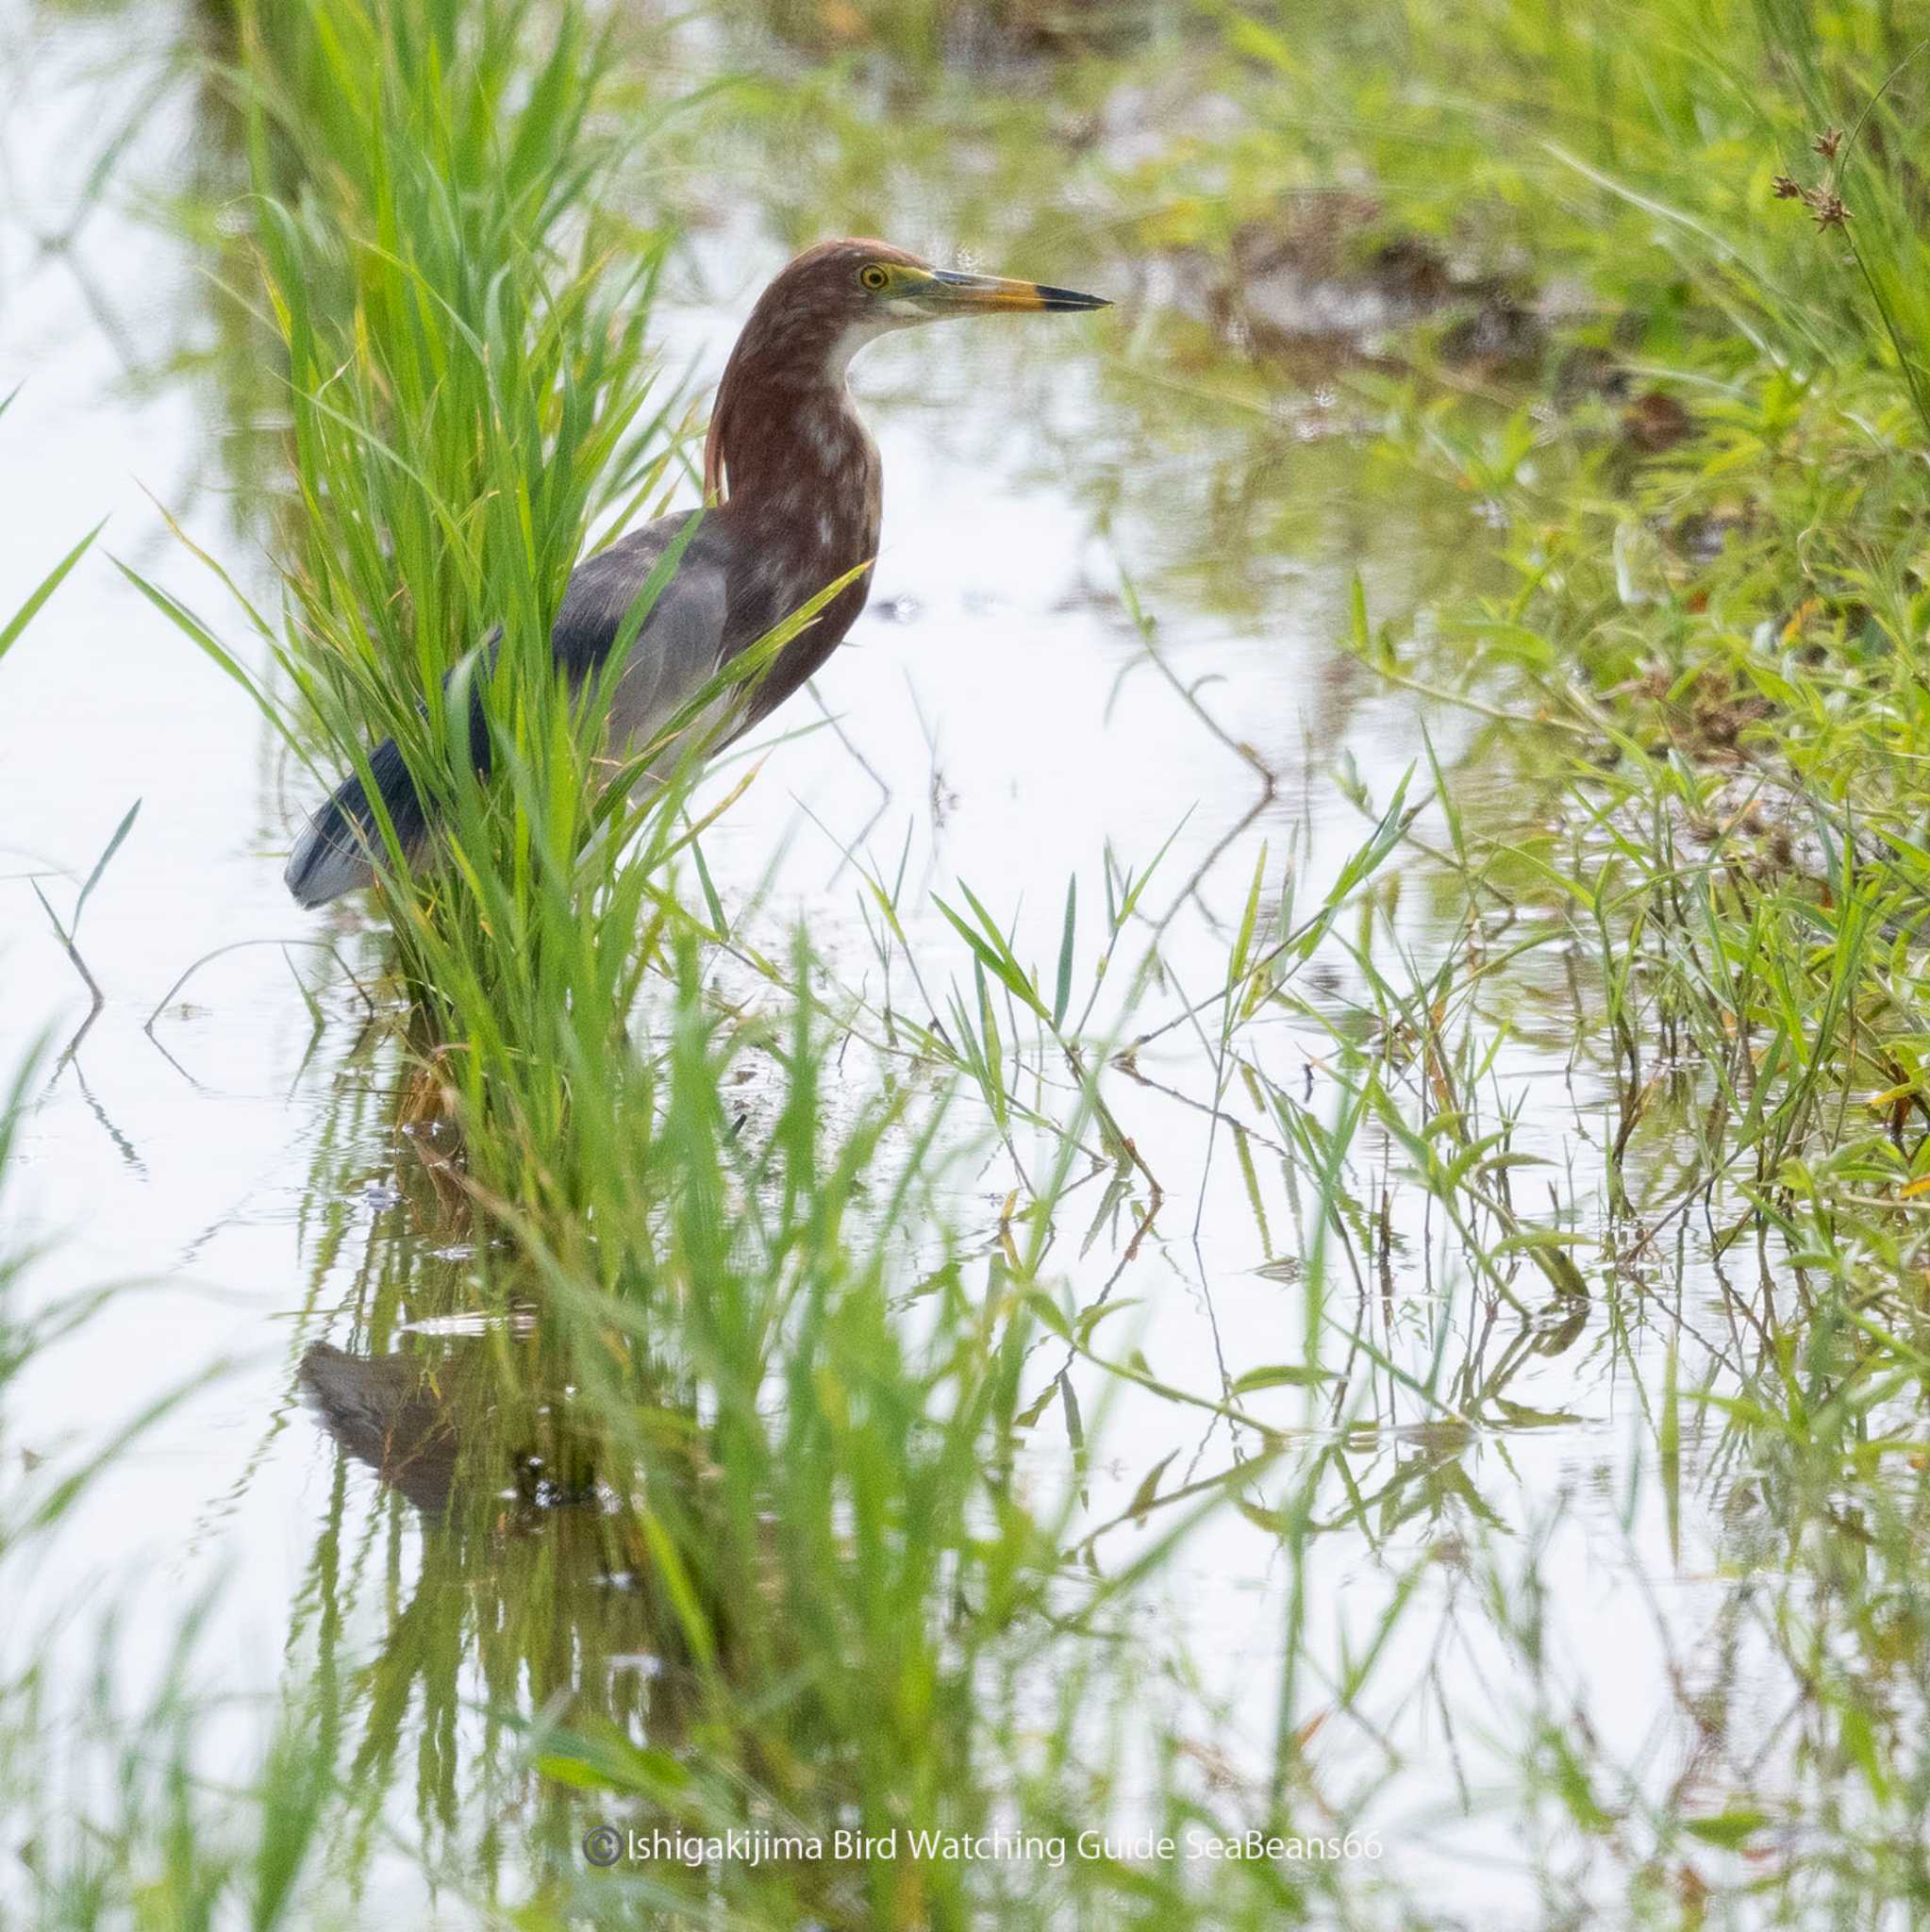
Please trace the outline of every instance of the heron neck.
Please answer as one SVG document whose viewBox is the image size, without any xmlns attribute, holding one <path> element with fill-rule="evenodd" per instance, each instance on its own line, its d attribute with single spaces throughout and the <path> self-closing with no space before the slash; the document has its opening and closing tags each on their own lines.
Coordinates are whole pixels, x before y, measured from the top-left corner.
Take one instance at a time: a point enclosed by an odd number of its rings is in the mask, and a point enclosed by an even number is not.
<svg viewBox="0 0 1930 1932">
<path fill-rule="evenodd" d="M 877 453 L 841 377 L 739 367 L 735 358 L 718 393 L 706 456 L 706 491 L 722 499 L 738 522 L 749 517 L 772 526 L 771 538 L 795 537 L 815 550 L 830 546 L 823 531 L 827 523 L 840 535 L 840 553 L 855 543 L 875 542 L 879 467 Z"/>
<path fill-rule="evenodd" d="M 758 637 L 803 609 L 833 584 L 849 578 L 784 650 L 759 689 L 752 715 L 764 715 L 823 665 L 857 620 L 868 600 L 881 527 L 881 469 L 877 451 L 860 421 L 842 376 L 848 358 L 840 329 L 776 326 L 767 311 L 769 293 L 737 344 L 717 393 L 706 453 L 706 491 L 724 527 L 718 552 L 726 559 L 730 621 L 745 639 Z"/>
</svg>

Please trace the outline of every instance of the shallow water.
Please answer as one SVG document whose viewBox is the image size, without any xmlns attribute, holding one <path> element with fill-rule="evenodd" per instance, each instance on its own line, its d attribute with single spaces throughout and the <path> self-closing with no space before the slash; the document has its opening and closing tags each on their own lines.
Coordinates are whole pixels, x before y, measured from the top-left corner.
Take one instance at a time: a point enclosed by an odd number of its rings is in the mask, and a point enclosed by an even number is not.
<svg viewBox="0 0 1930 1932">
<path fill-rule="evenodd" d="M 566 1511 L 471 1560 L 472 1575 L 423 1574 L 420 1525 L 317 1421 L 314 1346 L 383 1353 L 409 1309 L 460 1306 L 471 1261 L 397 1188 L 397 1148 L 358 997 L 317 940 L 357 967 L 375 955 L 358 915 L 301 916 L 280 888 L 281 854 L 314 782 L 281 767 L 253 709 L 111 568 L 108 550 L 215 613 L 219 591 L 171 539 L 149 493 L 264 597 L 256 441 L 235 420 L 199 250 L 141 204 L 188 173 L 202 128 L 191 88 L 163 92 L 80 233 L 57 254 L 35 246 L 72 208 L 105 127 L 139 104 L 174 31 L 162 8 L 70 19 L 0 0 L 8 197 L 0 225 L 0 387 L 26 385 L 0 427 L 0 611 L 101 516 L 106 537 L 7 662 L 0 714 L 6 873 L 36 872 L 58 909 L 137 797 L 141 818 L 88 907 L 78 943 L 106 997 L 95 1021 L 23 876 L 0 880 L 6 981 L 0 1063 L 43 1030 L 71 1044 L 29 1117 L 23 1189 L 31 1224 L 59 1238 L 30 1283 L 37 1300 L 111 1279 L 141 1284 L 28 1374 L 11 1412 L 8 1453 L 69 1454 L 174 1391 L 189 1391 L 94 1488 L 15 1611 L 23 1631 L 117 1601 L 178 1608 L 218 1578 L 203 1655 L 212 1682 L 272 1702 L 325 1546 L 349 1550 L 344 1654 L 366 1658 L 406 1645 L 385 1574 L 425 1591 L 489 1585 L 510 1602 L 526 1545 L 573 1537 Z M 1475 506 L 1410 483 L 1396 496 L 1352 440 L 1311 436 L 1291 397 L 1271 411 L 1162 381 L 1161 322 L 1126 312 L 1102 331 L 1036 323 L 917 333 L 871 351 L 855 376 L 887 466 L 887 530 L 871 609 L 816 688 L 778 720 L 751 791 L 705 843 L 725 903 L 740 906 L 784 853 L 757 929 L 774 944 L 796 915 L 837 976 L 881 995 L 849 852 L 907 880 L 908 933 L 935 992 L 966 965 L 930 895 L 965 879 L 1042 962 L 1055 954 L 1067 876 L 1096 886 L 1105 853 L 1138 868 L 1173 839 L 1148 898 L 1169 975 L 1130 1022 L 1140 1032 L 1216 989 L 1261 843 L 1307 910 L 1372 826 L 1332 775 L 1347 768 L 1380 809 L 1431 741 L 1472 812 L 1506 813 L 1512 770 L 1475 757 L 1470 719 L 1378 686 L 1340 645 L 1356 573 L 1376 616 L 1411 608 L 1483 553 Z M 1334 1813 L 1381 1835 L 1390 1881 L 1443 1889 L 1455 1907 L 1526 1908 L 1533 1896 L 1526 1822 L 1486 1800 L 1516 1741 L 1460 1538 L 1481 1520 L 1539 1553 L 1552 1679 L 1579 1699 L 1606 1752 L 1663 1790 L 1702 1748 L 1673 1671 L 1722 1611 L 1722 1531 L 1688 1483 L 1677 1554 L 1653 1484 L 1633 1489 L 1668 1333 L 1595 1303 L 1575 1322 L 1489 1318 L 1450 1264 L 1457 1247 L 1396 1177 L 1388 1183 L 1399 1250 L 1358 1298 L 1361 1330 L 1412 1376 L 1469 1361 L 1453 1423 L 1363 1359 L 1341 1401 L 1278 1389 L 1250 1405 L 1280 1428 L 1368 1423 L 1351 1474 L 1367 1506 L 1313 1543 L 1312 1651 L 1365 1634 L 1418 1557 L 1436 1556 L 1369 1708 L 1325 1725 Z M 1258 1198 L 1202 1104 L 1216 1093 L 1211 1044 L 1184 1026 L 1167 1034 L 1111 1100 L 1165 1193 L 1143 1241 L 1059 1248 L 1075 1296 L 1137 1300 L 1106 1332 L 1168 1383 L 1215 1398 L 1246 1368 L 1304 1358 L 1304 1297 L 1289 1265 L 1309 1235 L 1267 1124 L 1236 1089 L 1223 1106 L 1253 1128 Z M 1188 1661 L 1184 1700 L 1215 1747 L 1260 1764 L 1271 1741 L 1285 1588 L 1277 1537 L 1229 1507 L 1197 1531 L 1144 1613 L 1150 1650 Z M 1575 1150 L 1581 1233 L 1600 1228 L 1590 1141 L 1609 1131 L 1600 1074 L 1572 1066 L 1560 980 L 1545 963 L 1515 988 L 1523 1020 L 1492 1081 L 1561 1186 Z M 785 256 L 774 214 L 753 212 L 691 238 L 659 316 L 668 369 L 708 383 L 752 295 Z M 1089 1522 L 1110 1525 L 1170 1451 L 1169 1491 L 1265 1450 L 1220 1419 L 1114 1386 Z M 986 249 L 972 186 L 923 172 L 869 208 L 917 246 L 951 227 Z M 1413 858 L 1397 930 L 1423 964 L 1457 941 L 1459 892 Z M 1324 1036 L 1275 1021 L 1253 1035 L 1272 1079 L 1331 1112 Z M 1013 1173 L 975 1122 L 984 1148 L 957 1182 L 959 1220 L 991 1245 Z M 591 1650 L 627 1654 L 622 1593 L 575 1583 L 570 1616 Z M 1155 647 L 1221 728 L 1191 711 L 1155 666 L 1119 592 L 1123 570 L 1156 620 Z M 1010 270 L 1106 286 L 1105 250 L 1072 241 L 1070 264 L 1002 256 Z M 121 1661 L 132 1680 L 158 1667 L 171 1620 L 136 1614 Z M 1163 1522 L 1106 1528 L 1097 1557 L 1117 1566 Z M 1056 1405 L 1033 1432 L 1042 1469 L 1066 1455 Z M 757 174 L 748 156 L 707 186 L 714 203 Z M 320 989 L 326 1023 L 315 1037 L 292 974 Z M 461 1324 L 428 1341 L 461 1360 Z"/>
</svg>

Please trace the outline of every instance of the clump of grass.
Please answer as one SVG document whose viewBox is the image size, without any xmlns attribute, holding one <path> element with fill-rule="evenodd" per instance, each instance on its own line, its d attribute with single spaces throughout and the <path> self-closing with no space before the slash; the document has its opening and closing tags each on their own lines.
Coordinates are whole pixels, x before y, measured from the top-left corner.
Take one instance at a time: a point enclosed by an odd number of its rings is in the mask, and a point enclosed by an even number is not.
<svg viewBox="0 0 1930 1932">
<path fill-rule="evenodd" d="M 611 40 L 573 5 L 536 20 L 525 4 L 241 8 L 240 64 L 262 291 L 286 368 L 291 494 L 279 524 L 288 608 L 282 625 L 247 611 L 293 696 L 249 685 L 324 783 L 353 770 L 374 798 L 369 747 L 388 737 L 438 830 L 414 868 L 383 818 L 381 887 L 425 1113 L 451 1112 L 463 1131 L 469 1176 L 494 1211 L 514 1207 L 561 1226 L 589 1207 L 582 1161 L 628 1112 L 636 1062 L 624 1027 L 668 932 L 690 928 L 667 874 L 700 830 L 678 821 L 690 760 L 666 783 L 641 782 L 658 746 L 610 754 L 604 724 L 625 651 L 680 554 L 674 549 L 638 597 L 601 675 L 572 694 L 555 670 L 549 639 L 567 578 L 588 550 L 662 505 L 683 478 L 674 398 L 660 399 L 647 325 L 665 238 L 608 213 L 602 201 L 618 143 L 596 104 L 607 79 Z M 757 672 L 842 585 L 832 585 L 691 699 L 664 739 Z M 180 601 L 136 581 L 232 675 L 238 661 Z"/>
<path fill-rule="evenodd" d="M 413 876 L 388 824 L 384 896 L 424 1075 L 460 1105 L 479 1183 L 527 1206 L 554 1179 L 562 1209 L 574 1204 L 567 1166 L 541 1153 L 562 1142 L 570 1089 L 621 1076 L 623 1026 L 654 941 L 646 890 L 663 851 L 621 862 L 645 813 L 624 783 L 597 783 L 609 680 L 573 704 L 558 687 L 548 641 L 566 578 L 597 532 L 621 526 L 674 480 L 671 403 L 657 404 L 646 327 L 663 241 L 604 213 L 598 198 L 615 146 L 593 114 L 608 46 L 574 6 L 544 16 L 541 45 L 528 7 L 493 4 L 240 9 L 240 60 L 263 294 L 285 361 L 292 496 L 280 522 L 289 606 L 284 627 L 251 613 L 295 700 L 256 694 L 325 784 L 345 768 L 369 780 L 369 747 L 392 737 L 418 793 L 446 827 L 431 875 Z M 177 600 L 142 586 L 232 672 L 236 661 Z"/>
</svg>

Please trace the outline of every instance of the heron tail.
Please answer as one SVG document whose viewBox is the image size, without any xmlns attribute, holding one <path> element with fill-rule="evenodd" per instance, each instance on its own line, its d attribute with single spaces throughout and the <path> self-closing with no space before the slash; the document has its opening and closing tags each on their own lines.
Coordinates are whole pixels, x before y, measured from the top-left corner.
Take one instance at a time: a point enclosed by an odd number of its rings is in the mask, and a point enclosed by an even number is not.
<svg viewBox="0 0 1930 1932">
<path fill-rule="evenodd" d="M 304 908 L 313 908 L 374 882 L 374 860 L 385 849 L 378 820 L 359 776 L 350 774 L 316 812 L 291 852 L 284 880 L 294 898 Z M 388 817 L 406 853 L 414 860 L 423 848 L 427 825 L 422 801 L 395 742 L 386 740 L 370 758 L 370 770 Z"/>
</svg>

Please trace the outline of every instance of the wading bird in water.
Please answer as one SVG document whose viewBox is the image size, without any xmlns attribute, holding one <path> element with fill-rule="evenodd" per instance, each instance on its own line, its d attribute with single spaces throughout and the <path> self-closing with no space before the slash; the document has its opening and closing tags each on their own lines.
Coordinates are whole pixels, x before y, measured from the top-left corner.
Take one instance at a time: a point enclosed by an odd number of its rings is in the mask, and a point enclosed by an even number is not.
<svg viewBox="0 0 1930 1932">
<path fill-rule="evenodd" d="M 757 641 L 834 583 L 857 573 L 773 659 L 724 729 L 726 741 L 756 725 L 824 665 L 865 606 L 881 529 L 881 462 L 845 385 L 853 355 L 881 334 L 947 317 L 1099 309 L 1105 299 L 1036 283 L 939 270 L 884 242 L 844 239 L 816 246 L 790 262 L 760 297 L 734 348 L 716 396 L 705 454 L 706 510 L 678 513 L 629 533 L 577 566 L 567 585 L 552 636 L 555 659 L 574 688 L 600 671 L 653 572 L 694 518 L 701 518 L 631 644 L 610 704 L 610 739 L 619 750 L 648 748 L 681 709 Z M 372 882 L 386 847 L 360 777 L 350 775 L 315 815 L 291 854 L 285 881 L 301 905 L 314 908 Z M 412 861 L 424 852 L 431 826 L 424 803 L 392 740 L 373 752 L 369 764 L 395 835 Z M 471 744 L 479 768 L 489 763 L 488 724 L 473 713 Z"/>
</svg>

